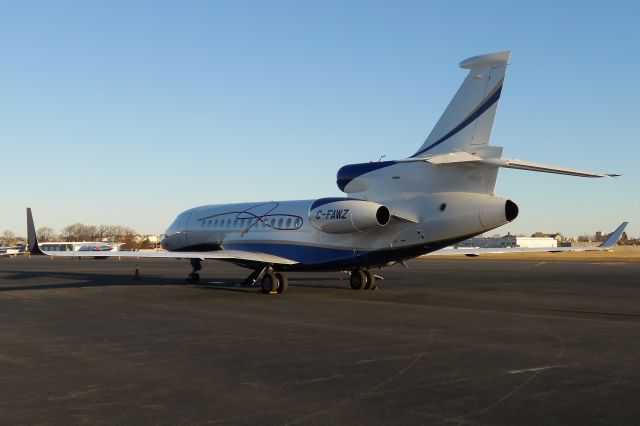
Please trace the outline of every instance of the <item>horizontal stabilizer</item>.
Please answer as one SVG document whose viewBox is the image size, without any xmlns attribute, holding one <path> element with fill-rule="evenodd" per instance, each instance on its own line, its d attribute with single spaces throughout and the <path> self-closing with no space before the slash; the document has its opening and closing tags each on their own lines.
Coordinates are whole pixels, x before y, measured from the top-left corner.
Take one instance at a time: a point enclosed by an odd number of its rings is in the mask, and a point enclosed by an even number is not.
<svg viewBox="0 0 640 426">
<path fill-rule="evenodd" d="M 476 155 L 471 153 L 465 152 L 455 152 L 424 158 L 424 161 L 437 165 L 445 164 L 460 163 L 481 162 L 484 160 Z"/>
<path fill-rule="evenodd" d="M 568 168 L 564 167 L 554 166 L 524 161 L 516 159 L 510 159 L 503 158 L 499 159 L 482 160 L 484 164 L 493 164 L 500 167 L 548 173 L 561 174 L 581 177 L 598 178 L 608 178 L 621 176 L 620 174 L 604 173 L 594 172 Z"/>
<path fill-rule="evenodd" d="M 425 162 L 436 165 L 444 165 L 467 164 L 471 166 L 480 165 L 540 172 L 594 178 L 609 178 L 621 176 L 620 174 L 594 172 L 558 166 L 554 166 L 514 159 L 496 157 L 484 158 L 474 153 L 464 152 L 454 152 L 445 154 L 421 158 L 412 158 L 398 161 L 400 162 Z"/>
</svg>

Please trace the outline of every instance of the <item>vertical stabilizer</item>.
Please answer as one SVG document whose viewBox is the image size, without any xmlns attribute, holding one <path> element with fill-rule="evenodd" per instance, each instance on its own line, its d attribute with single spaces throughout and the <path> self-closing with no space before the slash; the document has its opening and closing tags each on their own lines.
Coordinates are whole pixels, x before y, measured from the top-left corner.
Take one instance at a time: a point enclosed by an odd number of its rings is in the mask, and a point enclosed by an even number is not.
<svg viewBox="0 0 640 426">
<path fill-rule="evenodd" d="M 422 146 L 412 157 L 421 157 L 459 151 L 471 152 L 489 144 L 493 124 L 500 97 L 510 53 L 506 51 L 481 55 L 464 60 L 458 65 L 464 69 L 468 69 L 469 73 L 453 98 Z"/>
<path fill-rule="evenodd" d="M 27 208 L 27 223 L 28 245 L 28 249 L 31 255 L 45 255 L 39 247 L 37 239 L 37 235 L 32 215 L 31 208 Z"/>
</svg>

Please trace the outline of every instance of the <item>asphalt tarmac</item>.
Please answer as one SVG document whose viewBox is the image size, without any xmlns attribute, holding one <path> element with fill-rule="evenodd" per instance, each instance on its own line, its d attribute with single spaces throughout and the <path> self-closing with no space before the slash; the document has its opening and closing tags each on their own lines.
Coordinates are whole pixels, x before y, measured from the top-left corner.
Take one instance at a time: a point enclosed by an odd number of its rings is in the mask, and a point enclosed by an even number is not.
<svg viewBox="0 0 640 426">
<path fill-rule="evenodd" d="M 134 280 L 135 261 L 54 259 L 24 256 L 0 259 L 0 424 L 395 424 L 545 425 L 638 424 L 640 417 L 640 263 L 615 263 L 455 260 L 418 260 L 409 262 L 409 271 L 397 266 L 383 270 L 379 291 L 353 291 L 340 273 L 290 274 L 289 292 L 280 296 L 262 295 L 257 288 L 236 288 L 233 284 L 248 275 L 245 270 L 219 262 L 205 262 L 202 274 L 203 286 L 188 285 L 183 281 L 189 270 L 188 261 L 146 261 L 140 264 L 141 278 Z"/>
</svg>

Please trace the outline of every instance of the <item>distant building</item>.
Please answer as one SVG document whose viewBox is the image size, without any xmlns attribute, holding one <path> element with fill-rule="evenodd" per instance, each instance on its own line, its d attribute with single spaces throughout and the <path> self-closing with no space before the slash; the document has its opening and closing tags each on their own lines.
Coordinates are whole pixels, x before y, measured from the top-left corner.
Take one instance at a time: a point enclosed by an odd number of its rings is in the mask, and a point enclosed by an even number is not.
<svg viewBox="0 0 640 426">
<path fill-rule="evenodd" d="M 552 238 L 556 240 L 558 244 L 559 244 L 565 241 L 567 239 L 560 233 L 556 233 L 548 234 L 540 232 L 537 232 L 533 234 L 532 233 L 531 237 L 540 238 Z"/>
<path fill-rule="evenodd" d="M 455 245 L 455 247 L 495 248 L 524 247 L 522 248 L 558 247 L 558 242 L 555 238 L 545 237 L 524 237 L 509 234 L 501 237 L 475 237 L 464 241 Z"/>
</svg>

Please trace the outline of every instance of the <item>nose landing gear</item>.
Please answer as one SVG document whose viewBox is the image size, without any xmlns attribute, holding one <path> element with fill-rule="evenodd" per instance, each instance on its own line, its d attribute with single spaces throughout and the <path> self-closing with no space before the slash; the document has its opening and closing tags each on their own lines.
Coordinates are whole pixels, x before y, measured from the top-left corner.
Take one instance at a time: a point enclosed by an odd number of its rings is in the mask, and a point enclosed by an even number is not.
<svg viewBox="0 0 640 426">
<path fill-rule="evenodd" d="M 188 275 L 187 282 L 193 283 L 197 283 L 200 279 L 199 272 L 202 268 L 201 261 L 200 259 L 190 259 L 190 263 L 192 268 L 192 272 Z"/>
</svg>

